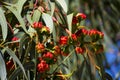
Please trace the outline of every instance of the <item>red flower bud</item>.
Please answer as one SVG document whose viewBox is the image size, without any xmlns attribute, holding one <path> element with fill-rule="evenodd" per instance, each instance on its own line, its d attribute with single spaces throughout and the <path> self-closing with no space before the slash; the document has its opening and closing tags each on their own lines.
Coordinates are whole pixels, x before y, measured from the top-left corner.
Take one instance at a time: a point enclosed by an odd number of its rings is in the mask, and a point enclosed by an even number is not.
<svg viewBox="0 0 120 80">
<path fill-rule="evenodd" d="M 61 36 L 59 42 L 61 45 L 66 45 L 68 41 L 68 37 L 66 36 Z"/>
<path fill-rule="evenodd" d="M 20 38 L 15 37 L 14 38 L 13 36 L 12 41 L 16 41 Z"/>
<path fill-rule="evenodd" d="M 38 28 L 42 28 L 43 26 L 42 22 L 38 22 Z"/>
<path fill-rule="evenodd" d="M 48 58 L 53 59 L 54 55 L 53 57 L 53 53 L 49 52 L 45 53 L 43 56 L 44 58 Z"/>
<path fill-rule="evenodd" d="M 38 22 L 34 22 L 33 24 L 33 28 L 37 28 L 38 26 Z"/>
<path fill-rule="evenodd" d="M 86 19 L 86 15 L 82 13 L 78 13 L 76 16 L 77 18 Z"/>
<path fill-rule="evenodd" d="M 76 41 L 77 39 L 76 35 L 74 34 L 71 35 L 72 39 Z"/>
<path fill-rule="evenodd" d="M 72 20 L 72 24 L 77 24 L 78 23 L 78 19 L 74 16 Z"/>
<path fill-rule="evenodd" d="M 33 28 L 42 28 L 43 25 L 42 22 L 34 22 L 33 24 Z"/>
<path fill-rule="evenodd" d="M 54 48 L 54 53 L 55 55 L 59 55 L 61 51 L 60 47 L 58 46 L 54 46 L 53 50 Z"/>
<path fill-rule="evenodd" d="M 84 49 L 80 47 L 76 47 L 75 49 L 76 53 L 81 54 L 83 54 L 84 50 Z"/>
<path fill-rule="evenodd" d="M 45 46 L 41 43 L 39 43 L 36 45 L 36 49 L 38 53 L 43 52 L 45 50 Z"/>
</svg>

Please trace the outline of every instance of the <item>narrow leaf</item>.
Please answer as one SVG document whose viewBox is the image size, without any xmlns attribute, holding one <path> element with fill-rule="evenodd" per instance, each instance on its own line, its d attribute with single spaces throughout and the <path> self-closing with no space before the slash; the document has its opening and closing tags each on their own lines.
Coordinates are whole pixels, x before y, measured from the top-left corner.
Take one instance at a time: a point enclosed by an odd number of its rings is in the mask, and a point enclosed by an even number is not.
<svg viewBox="0 0 120 80">
<path fill-rule="evenodd" d="M 6 74 L 6 69 L 4 59 L 3 59 L 1 51 L 0 52 L 0 80 L 7 80 L 6 78 L 7 72 Z"/>
<path fill-rule="evenodd" d="M 66 0 L 57 0 L 57 1 L 61 6 L 66 13 L 67 13 L 68 10 L 67 5 L 65 1 Z"/>
<path fill-rule="evenodd" d="M 52 17 L 48 14 L 44 13 L 43 12 L 42 17 L 45 22 L 46 26 L 50 28 L 50 33 L 54 32 L 53 31 L 53 25 L 54 27 Z"/>
<path fill-rule="evenodd" d="M 17 76 L 21 75 L 18 73 L 21 73 L 22 70 L 20 69 L 22 68 L 17 68 L 10 76 L 8 79 L 9 80 L 14 80 L 18 77 Z M 34 63 L 32 62 L 28 62 L 23 65 L 25 69 L 25 70 L 29 70 L 34 69 Z M 32 80 L 33 80 L 33 79 L 32 78 Z"/>
<path fill-rule="evenodd" d="M 5 48 L 5 49 L 8 53 L 13 59 L 15 62 L 16 60 L 16 62 L 22 70 L 24 74 L 26 79 L 28 80 L 27 76 L 25 72 L 25 70 L 23 66 L 20 61 L 12 50 L 8 48 Z"/>
<path fill-rule="evenodd" d="M 20 13 L 19 15 L 19 11 L 16 10 L 17 7 L 13 5 L 14 6 L 4 6 L 11 11 L 16 17 L 20 23 L 22 28 L 23 28 L 23 29 L 27 34 L 27 30 L 25 24 L 25 23 L 21 15 Z"/>
<path fill-rule="evenodd" d="M 26 17 L 28 21 L 30 24 L 31 26 L 33 23 L 33 22 L 31 18 L 31 15 L 29 14 L 27 14 Z"/>
<path fill-rule="evenodd" d="M 55 3 L 51 2 L 50 1 L 51 9 L 51 16 L 53 16 L 55 8 Z"/>
<path fill-rule="evenodd" d="M 68 28 L 71 33 L 72 31 L 72 23 L 73 13 L 72 13 L 68 15 L 67 14 L 67 18 Z"/>
<path fill-rule="evenodd" d="M 19 56 L 21 60 L 21 63 L 23 61 L 23 57 L 20 56 L 26 55 L 25 54 L 24 55 L 25 51 L 23 47 L 24 46 L 29 42 L 29 36 L 26 34 L 25 34 L 21 37 L 20 41 L 19 50 Z"/>
<path fill-rule="evenodd" d="M 6 19 L 3 11 L 1 7 L 0 8 L 0 23 L 2 30 L 2 34 L 4 42 L 6 38 L 8 33 L 7 34 L 8 31 Z"/>
<path fill-rule="evenodd" d="M 32 22 L 38 22 L 40 18 L 41 14 L 42 13 L 38 10 L 35 10 L 33 14 L 32 20 L 34 21 Z"/>
<path fill-rule="evenodd" d="M 20 14 L 21 14 L 22 8 L 24 4 L 27 0 L 18 0 L 18 2 L 14 5 L 16 6 L 19 13 Z"/>
</svg>

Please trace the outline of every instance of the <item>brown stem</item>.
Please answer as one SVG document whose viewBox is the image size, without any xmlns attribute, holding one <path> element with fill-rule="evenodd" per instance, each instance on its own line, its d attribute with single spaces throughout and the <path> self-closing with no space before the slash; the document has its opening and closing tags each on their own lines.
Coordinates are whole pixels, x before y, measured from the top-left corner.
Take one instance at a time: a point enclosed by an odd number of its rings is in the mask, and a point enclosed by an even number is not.
<svg viewBox="0 0 120 80">
<path fill-rule="evenodd" d="M 8 21 L 7 20 L 7 24 L 13 34 L 14 34 L 14 32 L 12 28 L 12 27 Z"/>
</svg>

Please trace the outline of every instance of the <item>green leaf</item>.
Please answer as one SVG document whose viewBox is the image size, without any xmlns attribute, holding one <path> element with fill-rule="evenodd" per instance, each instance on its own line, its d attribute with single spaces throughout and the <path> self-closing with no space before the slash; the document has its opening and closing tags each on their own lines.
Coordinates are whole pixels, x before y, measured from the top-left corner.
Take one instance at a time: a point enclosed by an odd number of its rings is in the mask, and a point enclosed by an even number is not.
<svg viewBox="0 0 120 80">
<path fill-rule="evenodd" d="M 13 58 L 14 62 L 15 60 L 16 62 L 22 70 L 26 79 L 28 80 L 25 70 L 23 66 L 20 61 L 12 50 L 8 48 L 4 48 L 5 50 L 6 51 L 7 51 L 9 55 Z"/>
<path fill-rule="evenodd" d="M 22 70 L 20 69 L 22 68 L 17 68 L 10 76 L 8 79 L 9 80 L 15 80 L 20 74 Z M 26 71 L 29 70 L 34 69 L 34 63 L 32 62 L 28 62 L 23 65 Z M 32 78 L 32 80 L 33 80 L 33 79 Z"/>
<path fill-rule="evenodd" d="M 3 59 L 1 51 L 0 52 L 0 80 L 6 80 L 6 74 L 7 76 L 6 69 L 4 59 Z"/>
<path fill-rule="evenodd" d="M 31 26 L 33 23 L 33 22 L 31 18 L 31 14 L 30 16 L 29 12 L 26 16 L 28 21 L 30 24 Z"/>
<path fill-rule="evenodd" d="M 33 14 L 32 20 L 34 21 L 32 22 L 38 22 L 40 18 L 41 14 L 42 13 L 38 10 L 35 10 Z"/>
<path fill-rule="evenodd" d="M 0 8 L 0 23 L 2 30 L 2 34 L 4 42 L 6 38 L 8 33 L 7 34 L 8 31 L 6 19 L 3 11 L 1 7 Z"/>
<path fill-rule="evenodd" d="M 51 11 L 51 16 L 53 16 L 55 8 L 55 3 L 51 2 L 50 1 Z"/>
<path fill-rule="evenodd" d="M 72 23 L 73 13 L 72 13 L 68 15 L 67 14 L 67 18 L 68 28 L 71 33 L 72 31 Z"/>
<path fill-rule="evenodd" d="M 37 33 L 35 29 L 30 26 L 29 27 L 28 31 L 31 38 L 33 37 L 35 33 Z"/>
<path fill-rule="evenodd" d="M 19 48 L 19 56 L 21 60 L 21 63 L 23 61 L 23 57 L 20 57 L 25 55 L 25 51 L 23 47 L 24 46 L 26 50 L 26 46 L 24 45 L 27 45 L 29 41 L 30 40 L 28 35 L 26 34 L 25 34 L 21 37 L 20 41 L 19 45 L 20 43 Z"/>
<path fill-rule="evenodd" d="M 54 43 L 56 46 L 56 39 L 57 35 L 56 37 L 56 31 L 55 26 L 54 26 L 52 34 L 53 36 Z"/>
<path fill-rule="evenodd" d="M 24 4 L 27 0 L 18 0 L 18 1 L 15 5 L 19 13 L 20 14 L 21 14 L 22 8 Z"/>
<path fill-rule="evenodd" d="M 13 4 L 5 2 L 3 3 L 9 6 L 12 6 L 17 12 L 18 10 L 18 14 L 21 14 L 24 3 L 28 0 L 18 0 L 17 3 Z"/>
<path fill-rule="evenodd" d="M 36 30 L 30 26 L 29 26 L 28 33 L 32 39 L 32 37 L 34 36 L 34 33 L 36 33 Z M 27 19 L 30 24 L 30 25 L 33 25 L 33 21 L 32 22 L 31 15 L 30 14 L 27 14 L 26 18 L 27 17 Z M 36 18 L 34 16 L 35 20 L 34 21 L 39 21 L 40 15 L 39 18 L 36 16 Z M 36 15 L 38 15 L 36 14 Z M 37 18 L 38 18 L 38 19 Z"/>
<path fill-rule="evenodd" d="M 57 0 L 57 1 L 61 6 L 66 13 L 67 13 L 68 10 L 67 5 L 65 1 L 66 0 Z"/>
<path fill-rule="evenodd" d="M 16 17 L 18 19 L 19 22 L 20 23 L 22 28 L 23 28 L 23 29 L 26 33 L 28 33 L 25 25 L 25 23 L 21 15 L 22 8 L 25 2 L 26 2 L 26 0 L 22 0 L 22 1 L 20 0 L 15 4 L 12 5 L 12 4 L 9 3 L 6 3 L 6 6 L 5 6 L 7 9 L 9 9 Z M 23 2 L 22 2 L 23 1 Z"/>
<path fill-rule="evenodd" d="M 53 25 L 54 27 L 52 18 L 49 14 L 43 13 L 42 16 L 43 19 L 46 25 L 46 26 L 50 28 L 50 33 L 54 32 L 53 31 Z"/>
</svg>

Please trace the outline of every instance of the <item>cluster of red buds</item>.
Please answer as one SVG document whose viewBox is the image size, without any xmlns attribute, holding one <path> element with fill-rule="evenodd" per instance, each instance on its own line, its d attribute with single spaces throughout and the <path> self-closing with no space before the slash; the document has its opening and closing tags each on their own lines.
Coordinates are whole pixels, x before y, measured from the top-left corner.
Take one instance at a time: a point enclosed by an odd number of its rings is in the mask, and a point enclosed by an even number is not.
<svg viewBox="0 0 120 80">
<path fill-rule="evenodd" d="M 85 29 L 82 29 L 78 30 L 75 34 L 77 37 L 84 36 L 88 35 L 94 39 L 94 40 L 101 39 L 104 37 L 104 34 L 101 32 L 95 29 L 89 30 L 89 31 Z"/>
<path fill-rule="evenodd" d="M 37 66 L 37 69 L 39 73 L 43 73 L 48 71 L 50 67 L 49 68 L 50 65 L 55 63 L 57 60 L 56 56 L 57 57 L 54 53 L 56 51 L 56 54 L 59 54 L 57 52 L 59 52 L 58 47 L 52 47 L 54 48 L 54 52 L 52 52 L 46 49 L 46 45 L 45 47 L 44 44 L 43 44 L 39 42 L 39 43 L 36 44 L 36 47 L 37 53 L 42 53 L 40 55 L 42 56 L 40 57 L 39 58 L 38 60 L 39 62 Z"/>
<path fill-rule="evenodd" d="M 49 52 L 43 52 L 41 56 L 41 58 L 40 56 L 38 60 L 39 62 L 37 66 L 37 68 L 38 72 L 43 73 L 49 71 L 50 66 L 49 68 L 50 65 L 55 63 L 57 60 L 57 59 L 54 55 L 53 53 L 48 51 Z"/>
<path fill-rule="evenodd" d="M 36 47 L 37 53 L 40 53 L 45 51 L 45 47 L 44 44 L 43 44 L 39 42 L 40 43 L 37 43 Z"/>
<path fill-rule="evenodd" d="M 42 22 L 34 22 L 33 24 L 33 28 L 42 28 L 43 26 Z"/>
<path fill-rule="evenodd" d="M 36 46 L 37 53 L 42 53 L 39 55 L 41 55 L 40 59 L 37 65 L 37 69 L 39 73 L 43 73 L 49 71 L 50 67 L 50 65 L 54 64 L 57 60 L 57 57 L 60 55 L 64 56 L 68 56 L 70 52 L 69 44 L 70 45 L 74 45 L 75 49 L 74 47 L 74 51 L 78 54 L 82 54 L 83 56 L 84 52 L 85 54 L 86 48 L 84 45 L 85 43 L 87 44 L 91 43 L 91 41 L 89 42 L 85 41 L 87 42 L 83 41 L 86 40 L 83 38 L 87 37 L 91 38 L 97 41 L 98 39 L 102 39 L 104 35 L 103 33 L 99 31 L 94 29 L 90 30 L 88 30 L 84 28 L 81 29 L 73 31 L 75 33 L 73 33 L 68 30 L 66 30 L 66 34 L 67 33 L 69 34 L 67 35 L 60 36 L 59 40 L 58 41 L 58 45 L 51 44 L 48 46 L 49 45 L 44 46 L 44 43 L 37 43 Z M 33 24 L 33 28 L 37 29 L 41 29 L 39 31 L 43 32 L 41 33 L 45 32 L 49 32 L 50 31 L 49 28 L 43 25 L 42 22 L 36 22 Z M 86 15 L 82 13 L 78 13 L 77 15 L 73 17 L 73 21 L 72 22 L 73 24 L 77 24 L 80 20 L 86 19 Z M 99 49 L 99 47 L 95 48 L 99 50 L 97 50 L 98 52 L 98 53 L 102 51 L 102 48 Z M 56 22 L 57 22 L 54 18 L 52 19 Z"/>
<path fill-rule="evenodd" d="M 104 34 L 101 32 L 95 29 L 93 29 L 89 31 L 89 35 L 93 37 L 96 36 L 100 38 L 103 38 Z"/>
<path fill-rule="evenodd" d="M 38 72 L 42 73 L 49 70 L 49 64 L 45 63 L 47 62 L 43 60 L 41 60 L 39 64 L 38 63 L 37 68 Z"/>
<path fill-rule="evenodd" d="M 76 53 L 81 54 L 83 54 L 85 51 L 85 49 L 82 45 L 82 43 L 86 43 L 85 42 L 87 43 L 88 42 L 84 41 L 84 39 L 86 36 L 90 36 L 91 37 L 90 41 L 90 43 L 92 38 L 92 42 L 94 42 L 98 40 L 103 38 L 104 34 L 103 33 L 99 31 L 94 29 L 90 30 L 88 30 L 84 28 L 83 28 L 79 30 L 75 33 L 68 36 L 61 36 L 59 42 L 59 44 L 63 46 L 63 47 L 67 47 L 66 46 L 66 45 L 71 44 L 73 44 L 77 46 L 75 49 Z M 65 52 L 67 51 L 68 52 L 66 49 L 68 48 L 65 48 L 65 50 L 61 50 L 61 53 L 59 50 L 59 53 L 65 56 L 69 55 Z"/>
<path fill-rule="evenodd" d="M 53 59 L 53 57 L 54 57 L 52 52 L 45 52 L 47 53 L 43 54 L 43 57 L 46 58 Z"/>
<path fill-rule="evenodd" d="M 72 39 L 72 40 L 77 41 L 77 36 L 74 34 L 71 35 Z"/>
<path fill-rule="evenodd" d="M 67 45 L 68 41 L 68 36 L 61 36 L 59 41 L 60 45 Z"/>
<path fill-rule="evenodd" d="M 34 22 L 32 27 L 35 29 L 41 29 L 38 31 L 41 31 L 41 33 L 50 33 L 50 31 L 49 27 L 45 26 L 44 26 L 42 22 Z"/>
<path fill-rule="evenodd" d="M 75 50 L 77 54 L 83 54 L 84 53 L 84 49 L 80 47 L 76 47 Z"/>
</svg>

